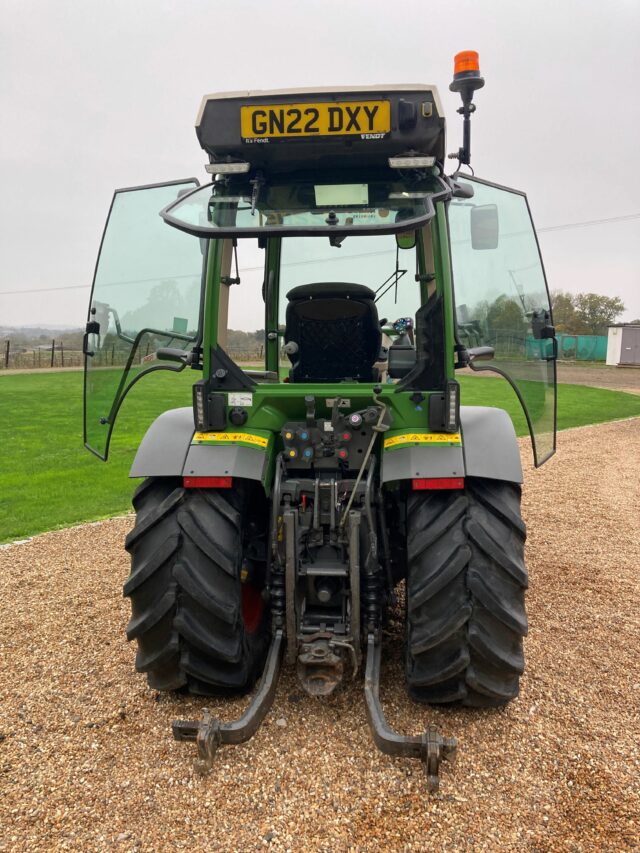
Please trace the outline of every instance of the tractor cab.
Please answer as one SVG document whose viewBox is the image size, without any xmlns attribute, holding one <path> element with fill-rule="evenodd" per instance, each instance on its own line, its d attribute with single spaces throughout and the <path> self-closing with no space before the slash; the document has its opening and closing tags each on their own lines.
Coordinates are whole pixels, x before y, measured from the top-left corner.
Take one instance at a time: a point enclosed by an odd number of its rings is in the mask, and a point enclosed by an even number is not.
<svg viewBox="0 0 640 853">
<path fill-rule="evenodd" d="M 198 740 L 201 766 L 209 767 L 216 746 L 249 738 L 271 703 L 283 652 L 312 696 L 327 696 L 366 662 L 365 691 L 370 724 L 381 750 L 422 758 L 435 786 L 439 761 L 454 745 L 433 731 L 414 739 L 393 734 L 384 719 L 377 691 L 383 619 L 400 580 L 407 580 L 406 675 L 411 696 L 422 702 L 498 705 L 517 695 L 525 629 L 523 531 L 519 510 L 522 469 L 513 423 L 500 406 L 500 384 L 473 378 L 480 369 L 504 376 L 522 406 L 539 466 L 555 449 L 555 341 L 548 290 L 526 195 L 461 172 L 446 175 L 445 121 L 437 90 L 429 85 L 234 92 L 205 96 L 195 126 L 210 180 L 201 186 L 196 178 L 116 191 L 96 266 L 85 340 L 85 445 L 106 460 L 115 419 L 125 395 L 141 378 L 163 369 L 191 376 L 191 404 L 165 412 L 149 427 L 136 455 L 130 476 L 147 478 L 133 497 L 139 520 L 127 541 L 133 572 L 125 588 L 134 612 L 127 635 L 139 643 L 137 665 L 156 689 L 185 688 L 204 695 L 220 689 L 248 689 L 259 676 L 258 690 L 245 716 L 226 728 L 214 720 L 176 724 L 176 738 Z M 456 156 L 460 167 L 468 166 L 473 92 L 483 85 L 475 55 L 462 55 L 451 85 L 463 99 L 464 143 Z"/>
<path fill-rule="evenodd" d="M 383 384 L 393 409 L 402 392 L 437 394 L 401 417 L 409 428 L 422 428 L 426 410 L 431 429 L 457 431 L 457 415 L 447 422 L 442 413 L 447 406 L 459 407 L 456 370 L 465 366 L 499 372 L 510 382 L 523 406 L 538 465 L 554 450 L 554 368 L 549 297 L 525 195 L 458 173 L 451 178 L 444 175 L 445 124 L 437 91 L 433 86 L 397 86 L 388 88 L 241 93 L 205 96 L 196 128 L 212 181 L 201 187 L 195 178 L 115 192 L 95 274 L 86 340 L 85 444 L 105 459 L 117 413 L 126 393 L 139 378 L 157 370 L 202 369 L 207 392 L 237 393 L 254 386 L 310 383 Z M 249 332 L 255 356 L 242 358 L 229 330 Z M 210 427 L 216 416 L 209 413 L 200 422 L 201 431 Z"/>
</svg>

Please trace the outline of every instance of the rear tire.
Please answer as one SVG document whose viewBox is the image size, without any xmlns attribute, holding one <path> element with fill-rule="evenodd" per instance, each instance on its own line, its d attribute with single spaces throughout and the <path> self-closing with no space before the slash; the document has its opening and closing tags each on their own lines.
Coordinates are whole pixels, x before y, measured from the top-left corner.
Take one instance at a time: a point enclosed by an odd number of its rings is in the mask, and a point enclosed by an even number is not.
<svg viewBox="0 0 640 853">
<path fill-rule="evenodd" d="M 519 694 L 519 677 L 524 669 L 522 639 L 528 632 L 524 598 L 528 578 L 523 556 L 526 528 L 520 513 L 521 486 L 503 481 L 468 478 L 464 492 L 412 492 L 407 502 L 408 548 L 406 673 L 410 695 L 417 701 L 434 704 L 457 702 L 472 706 L 495 706 L 504 704 Z"/>
<path fill-rule="evenodd" d="M 131 573 L 124 587 L 124 594 L 131 599 L 132 616 L 127 628 L 127 639 L 137 641 L 136 669 L 147 674 L 148 686 L 161 691 L 185 689 L 192 693 L 207 695 L 225 690 L 244 692 L 250 689 L 262 669 L 268 641 L 268 619 L 259 593 L 264 576 L 254 561 L 245 559 L 248 551 L 246 513 L 248 495 L 243 486 L 229 490 L 206 490 L 184 489 L 179 479 L 152 478 L 143 482 L 132 497 L 137 520 L 124 545 L 131 555 Z M 241 583 L 241 573 L 245 574 L 249 570 L 248 583 Z"/>
</svg>

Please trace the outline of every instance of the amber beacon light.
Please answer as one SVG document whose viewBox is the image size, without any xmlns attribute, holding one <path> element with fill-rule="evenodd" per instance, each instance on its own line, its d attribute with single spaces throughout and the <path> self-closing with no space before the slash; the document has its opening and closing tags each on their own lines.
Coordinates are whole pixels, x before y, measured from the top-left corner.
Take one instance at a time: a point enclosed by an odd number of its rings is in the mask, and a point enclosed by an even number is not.
<svg viewBox="0 0 640 853">
<path fill-rule="evenodd" d="M 461 78 L 461 76 L 471 72 L 479 76 L 479 54 L 475 51 L 463 51 L 455 55 L 454 60 L 454 81 Z"/>
<path fill-rule="evenodd" d="M 449 87 L 451 91 L 459 92 L 461 97 L 463 106 L 457 110 L 463 117 L 463 144 L 457 153 L 449 155 L 452 159 L 458 159 L 460 165 L 470 165 L 470 116 L 476 108 L 472 101 L 474 91 L 483 87 L 485 82 L 480 74 L 479 61 L 479 54 L 475 51 L 462 51 L 454 56 L 454 71 L 453 80 Z"/>
</svg>

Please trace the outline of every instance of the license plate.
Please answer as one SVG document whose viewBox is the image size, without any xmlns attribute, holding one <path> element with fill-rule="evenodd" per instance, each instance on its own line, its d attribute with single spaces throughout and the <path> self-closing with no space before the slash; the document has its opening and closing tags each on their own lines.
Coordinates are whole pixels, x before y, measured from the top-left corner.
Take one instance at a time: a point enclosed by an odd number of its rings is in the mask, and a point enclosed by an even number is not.
<svg viewBox="0 0 640 853">
<path fill-rule="evenodd" d="M 322 136 L 351 136 L 358 135 L 366 139 L 375 139 L 382 138 L 390 132 L 390 103 L 387 99 L 377 101 L 361 101 L 312 103 L 298 103 L 278 105 L 254 105 L 241 107 L 241 135 L 245 141 Z"/>
</svg>

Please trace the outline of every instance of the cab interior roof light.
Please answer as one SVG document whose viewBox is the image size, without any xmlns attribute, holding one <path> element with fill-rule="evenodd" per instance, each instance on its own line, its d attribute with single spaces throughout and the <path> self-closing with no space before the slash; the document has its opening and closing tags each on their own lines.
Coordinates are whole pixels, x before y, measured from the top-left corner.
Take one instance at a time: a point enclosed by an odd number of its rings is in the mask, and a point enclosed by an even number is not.
<svg viewBox="0 0 640 853">
<path fill-rule="evenodd" d="M 431 156 L 411 156 L 405 155 L 403 156 L 390 157 L 388 161 L 389 167 L 393 169 L 414 169 L 429 168 L 435 165 L 435 157 Z"/>
<path fill-rule="evenodd" d="M 410 191 L 402 191 L 396 192 L 389 193 L 388 198 L 390 200 L 417 199 L 422 199 L 427 198 L 429 194 L 425 191 L 414 192 Z"/>
<path fill-rule="evenodd" d="M 250 163 L 243 161 L 236 161 L 227 163 L 221 162 L 217 162 L 205 164 L 205 171 L 210 174 L 243 174 L 249 172 L 250 168 Z"/>
<path fill-rule="evenodd" d="M 243 196 L 223 196 L 213 195 L 211 201 L 212 203 L 219 204 L 233 204 L 250 203 L 250 198 Z"/>
</svg>

